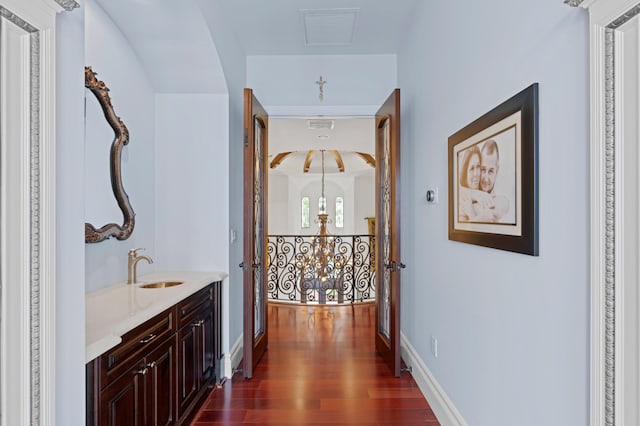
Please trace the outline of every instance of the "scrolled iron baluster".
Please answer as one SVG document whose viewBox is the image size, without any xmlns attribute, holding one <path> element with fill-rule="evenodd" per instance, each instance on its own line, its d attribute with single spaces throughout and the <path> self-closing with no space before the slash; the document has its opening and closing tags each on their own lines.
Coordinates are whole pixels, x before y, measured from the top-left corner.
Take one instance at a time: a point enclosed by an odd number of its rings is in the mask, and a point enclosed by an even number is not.
<svg viewBox="0 0 640 426">
<path fill-rule="evenodd" d="M 270 298 L 274 300 L 282 299 L 292 301 L 304 300 L 309 301 L 317 300 L 317 285 L 312 285 L 316 268 L 321 266 L 307 263 L 312 251 L 314 240 L 320 241 L 319 236 L 270 236 L 268 244 L 269 261 L 268 278 L 268 289 Z M 350 301 L 350 302 L 370 300 L 375 296 L 373 254 L 370 250 L 374 243 L 374 236 L 369 236 L 352 235 L 350 236 L 331 236 L 329 240 L 325 240 L 334 254 L 334 262 L 323 265 L 327 274 L 332 276 L 332 284 L 327 289 L 336 289 L 339 302 Z M 327 296 L 328 300 L 336 300 L 335 292 L 330 292 Z"/>
<path fill-rule="evenodd" d="M 270 239 L 268 239 L 267 242 L 268 267 L 267 274 L 267 292 L 271 299 L 277 299 L 277 293 L 278 295 L 277 286 L 277 282 L 274 278 L 277 274 L 277 266 L 274 261 L 274 257 L 277 256 L 277 238 L 275 243 Z"/>
</svg>

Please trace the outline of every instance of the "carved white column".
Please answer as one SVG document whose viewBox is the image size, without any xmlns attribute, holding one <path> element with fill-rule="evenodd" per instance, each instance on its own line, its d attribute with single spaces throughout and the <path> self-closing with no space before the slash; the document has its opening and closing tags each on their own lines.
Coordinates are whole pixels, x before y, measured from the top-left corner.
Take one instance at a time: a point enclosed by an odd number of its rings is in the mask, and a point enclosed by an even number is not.
<svg viewBox="0 0 640 426">
<path fill-rule="evenodd" d="M 640 12 L 640 2 L 636 0 L 563 0 L 567 5 L 588 9 L 590 17 L 590 71 L 591 85 L 590 129 L 591 137 L 590 145 L 591 241 L 591 404 L 591 426 L 621 424 L 623 403 L 621 382 L 624 374 L 622 359 L 622 324 L 621 317 L 622 301 L 621 268 L 622 254 L 620 242 L 622 229 L 622 211 L 617 209 L 622 202 L 620 159 L 615 155 L 620 148 L 616 128 L 622 112 L 616 99 L 616 86 L 622 82 L 620 72 L 616 65 L 616 59 L 621 53 L 616 50 L 616 45 L 623 39 L 617 30 Z"/>
<path fill-rule="evenodd" d="M 2 425 L 16 424 L 47 425 L 55 423 L 55 199 L 56 195 L 55 154 L 55 30 L 56 14 L 64 9 L 71 10 L 79 4 L 72 0 L 0 0 L 0 12 L 4 25 L 11 26 L 14 32 L 8 49 L 0 54 L 19 60 L 19 65 L 13 64 L 10 73 L 3 77 L 3 84 L 13 88 L 10 94 L 2 93 L 2 105 L 19 105 L 19 110 L 12 113 L 23 119 L 10 124 L 15 131 L 9 135 L 4 134 L 3 147 L 10 143 L 14 147 L 12 153 L 16 160 L 11 176 L 17 176 L 21 186 L 18 206 L 11 207 L 17 226 L 12 223 L 3 223 L 3 250 L 9 250 L 5 245 L 20 247 L 20 253 L 11 255 L 19 261 L 12 265 L 11 277 L 3 276 L 2 301 L 2 358 L 2 414 L 1 419 Z M 17 358 L 6 356 L 12 350 L 18 351 L 18 362 L 11 364 L 7 360 Z M 8 312 L 17 320 L 14 324 L 6 324 Z M 18 289 L 9 293 L 14 299 L 6 300 L 8 286 Z"/>
</svg>

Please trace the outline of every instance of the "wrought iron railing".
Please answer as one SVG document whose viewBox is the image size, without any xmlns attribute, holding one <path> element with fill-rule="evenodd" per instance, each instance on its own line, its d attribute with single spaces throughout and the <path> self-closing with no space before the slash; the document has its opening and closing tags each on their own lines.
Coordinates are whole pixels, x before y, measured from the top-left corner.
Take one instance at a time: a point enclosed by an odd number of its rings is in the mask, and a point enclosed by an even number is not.
<svg viewBox="0 0 640 426">
<path fill-rule="evenodd" d="M 371 301 L 375 300 L 375 248 L 373 235 L 332 235 L 323 237 L 318 235 L 303 236 L 299 235 L 269 235 L 267 249 L 268 260 L 267 281 L 268 299 L 274 301 L 309 303 L 350 303 Z M 325 276 L 318 277 L 309 261 L 310 255 L 314 250 L 314 245 L 323 238 L 331 238 L 333 247 L 331 265 L 331 273 Z"/>
</svg>

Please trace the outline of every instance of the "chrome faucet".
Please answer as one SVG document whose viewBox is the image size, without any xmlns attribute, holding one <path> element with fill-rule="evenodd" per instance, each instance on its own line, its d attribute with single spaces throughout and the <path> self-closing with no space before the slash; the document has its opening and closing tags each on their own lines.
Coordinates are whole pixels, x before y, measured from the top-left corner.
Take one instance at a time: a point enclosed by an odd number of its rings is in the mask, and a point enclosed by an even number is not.
<svg viewBox="0 0 640 426">
<path fill-rule="evenodd" d="M 149 264 L 153 264 L 153 260 L 149 257 L 144 255 L 140 256 L 137 255 L 137 251 L 144 250 L 144 248 L 139 248 L 135 249 L 130 249 L 128 253 L 128 277 L 127 284 L 132 284 L 137 282 L 137 275 L 136 268 L 137 263 L 141 260 L 146 260 Z"/>
</svg>

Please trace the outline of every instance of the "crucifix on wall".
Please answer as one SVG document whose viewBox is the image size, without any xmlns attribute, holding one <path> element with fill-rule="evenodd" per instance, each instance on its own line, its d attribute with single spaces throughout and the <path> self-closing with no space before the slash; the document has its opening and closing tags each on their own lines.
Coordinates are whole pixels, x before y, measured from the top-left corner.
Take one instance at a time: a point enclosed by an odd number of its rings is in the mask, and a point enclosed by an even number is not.
<svg viewBox="0 0 640 426">
<path fill-rule="evenodd" d="M 319 80 L 315 82 L 319 87 L 319 97 L 320 101 L 323 101 L 323 92 L 324 84 L 328 83 L 327 82 L 325 79 L 324 81 L 322 76 L 320 76 Z"/>
</svg>

